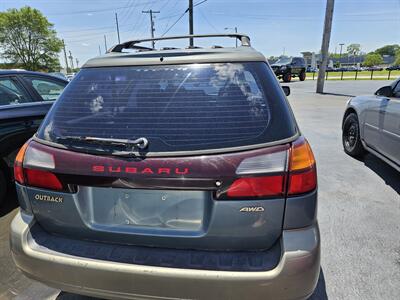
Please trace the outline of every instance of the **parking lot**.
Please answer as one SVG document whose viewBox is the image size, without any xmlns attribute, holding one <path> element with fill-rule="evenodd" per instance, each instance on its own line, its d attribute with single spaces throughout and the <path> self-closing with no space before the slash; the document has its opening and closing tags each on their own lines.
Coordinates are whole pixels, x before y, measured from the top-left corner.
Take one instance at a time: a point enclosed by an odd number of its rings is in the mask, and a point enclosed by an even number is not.
<svg viewBox="0 0 400 300">
<path fill-rule="evenodd" d="M 289 99 L 301 129 L 312 145 L 317 160 L 319 176 L 319 220 L 322 242 L 322 271 L 318 287 L 313 299 L 399 299 L 400 295 L 400 174 L 378 159 L 368 154 L 362 162 L 348 156 L 343 152 L 341 144 L 341 122 L 346 101 L 352 95 L 372 93 L 381 86 L 387 85 L 390 81 L 327 81 L 325 95 L 314 94 L 316 81 L 294 82 L 288 84 L 292 91 Z M 82 297 L 65 294 L 25 278 L 14 266 L 9 253 L 8 236 L 9 225 L 17 210 L 15 196 L 10 195 L 6 206 L 0 209 L 0 269 L 2 273 L 0 285 L 0 299 L 82 299 Z"/>
</svg>

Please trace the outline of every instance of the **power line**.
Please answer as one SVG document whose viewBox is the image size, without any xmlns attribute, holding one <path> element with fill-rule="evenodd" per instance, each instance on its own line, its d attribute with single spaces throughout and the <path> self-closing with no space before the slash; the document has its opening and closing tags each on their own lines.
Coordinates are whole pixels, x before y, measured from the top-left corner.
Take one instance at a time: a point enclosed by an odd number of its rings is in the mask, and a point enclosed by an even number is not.
<svg viewBox="0 0 400 300">
<path fill-rule="evenodd" d="M 186 12 L 183 12 L 177 20 L 162 34 L 161 37 L 165 36 L 175 25 L 179 22 L 188 11 L 188 10 L 188 9 L 184 11 Z"/>
<path fill-rule="evenodd" d="M 133 32 L 132 33 L 133 37 L 140 36 L 141 36 L 143 32 L 144 32 L 149 28 L 146 26 L 142 26 L 142 25 L 145 20 L 144 14 L 141 13 L 137 19 L 135 23 L 132 27 L 133 28 Z M 141 10 L 145 10 L 146 9 L 146 5 L 143 5 L 141 9 Z"/>
<path fill-rule="evenodd" d="M 166 19 L 165 25 L 163 29 L 160 31 L 162 32 L 166 31 L 170 24 L 172 18 L 181 14 L 179 13 L 177 14 L 169 15 L 167 16 L 158 18 L 159 21 L 162 20 Z M 175 2 L 169 11 L 174 11 L 179 1 L 180 0 L 176 0 Z"/>
<path fill-rule="evenodd" d="M 189 7 L 180 15 L 179 15 L 178 19 L 161 35 L 161 37 L 165 36 L 183 17 L 185 14 L 189 12 Z M 205 0 L 201 1 L 195 4 L 193 4 L 193 7 L 195 7 L 207 1 L 208 0 Z"/>
<path fill-rule="evenodd" d="M 136 1 L 134 0 L 128 0 L 127 6 L 131 6 L 126 10 L 124 10 L 121 14 L 120 20 L 120 24 L 124 24 L 128 19 L 129 21 L 129 17 L 131 13 L 134 9 L 136 4 Z M 132 2 L 133 1 L 135 2 Z"/>
<path fill-rule="evenodd" d="M 106 12 L 118 10 L 126 9 L 132 6 L 123 6 L 121 7 L 115 7 L 102 9 L 94 10 L 82 10 L 65 13 L 66 12 L 58 13 L 53 13 L 47 14 L 47 16 L 68 15 L 88 14 L 93 13 Z M 152 0 L 145 3 L 144 4 L 144 5 L 148 5 L 153 4 L 159 2 L 159 0 Z"/>
<path fill-rule="evenodd" d="M 199 11 L 201 16 L 206 22 L 209 26 L 213 28 L 214 31 L 218 33 L 219 31 L 209 20 L 202 11 L 200 8 Z"/>
</svg>

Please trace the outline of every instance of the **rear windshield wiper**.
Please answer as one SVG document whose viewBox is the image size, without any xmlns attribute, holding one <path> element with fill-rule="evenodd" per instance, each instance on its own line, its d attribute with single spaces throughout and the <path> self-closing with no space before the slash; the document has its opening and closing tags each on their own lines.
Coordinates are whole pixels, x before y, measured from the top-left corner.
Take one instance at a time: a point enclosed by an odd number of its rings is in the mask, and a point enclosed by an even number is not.
<svg viewBox="0 0 400 300">
<path fill-rule="evenodd" d="M 138 149 L 143 150 L 147 148 L 149 144 L 148 140 L 146 138 L 142 137 L 138 138 L 134 140 L 128 139 L 122 139 L 104 138 L 85 136 L 63 136 L 65 137 L 60 137 L 56 139 L 59 140 L 69 140 L 86 142 L 98 144 L 115 145 L 131 146 Z"/>
</svg>

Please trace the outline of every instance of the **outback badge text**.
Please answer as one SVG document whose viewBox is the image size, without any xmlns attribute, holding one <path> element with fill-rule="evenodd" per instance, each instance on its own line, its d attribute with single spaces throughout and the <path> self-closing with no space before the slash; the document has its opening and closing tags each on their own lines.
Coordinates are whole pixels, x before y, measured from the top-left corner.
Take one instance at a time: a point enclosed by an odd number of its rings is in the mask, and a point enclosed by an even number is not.
<svg viewBox="0 0 400 300">
<path fill-rule="evenodd" d="M 42 201 L 50 202 L 61 203 L 63 202 L 63 197 L 59 196 L 53 196 L 41 194 L 35 194 L 35 200 Z"/>
</svg>

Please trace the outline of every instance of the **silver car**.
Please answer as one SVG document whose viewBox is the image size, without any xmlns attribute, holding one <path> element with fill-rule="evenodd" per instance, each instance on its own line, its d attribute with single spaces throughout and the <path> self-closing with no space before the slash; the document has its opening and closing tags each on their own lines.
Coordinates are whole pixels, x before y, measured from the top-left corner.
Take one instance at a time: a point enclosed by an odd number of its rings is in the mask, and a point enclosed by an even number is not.
<svg viewBox="0 0 400 300">
<path fill-rule="evenodd" d="M 400 171 L 400 77 L 389 86 L 385 86 L 379 89 L 374 95 L 354 97 L 348 101 L 342 124 L 342 139 L 345 152 L 350 155 L 355 157 L 362 156 L 366 150 L 377 156 L 396 169 Z"/>
</svg>

